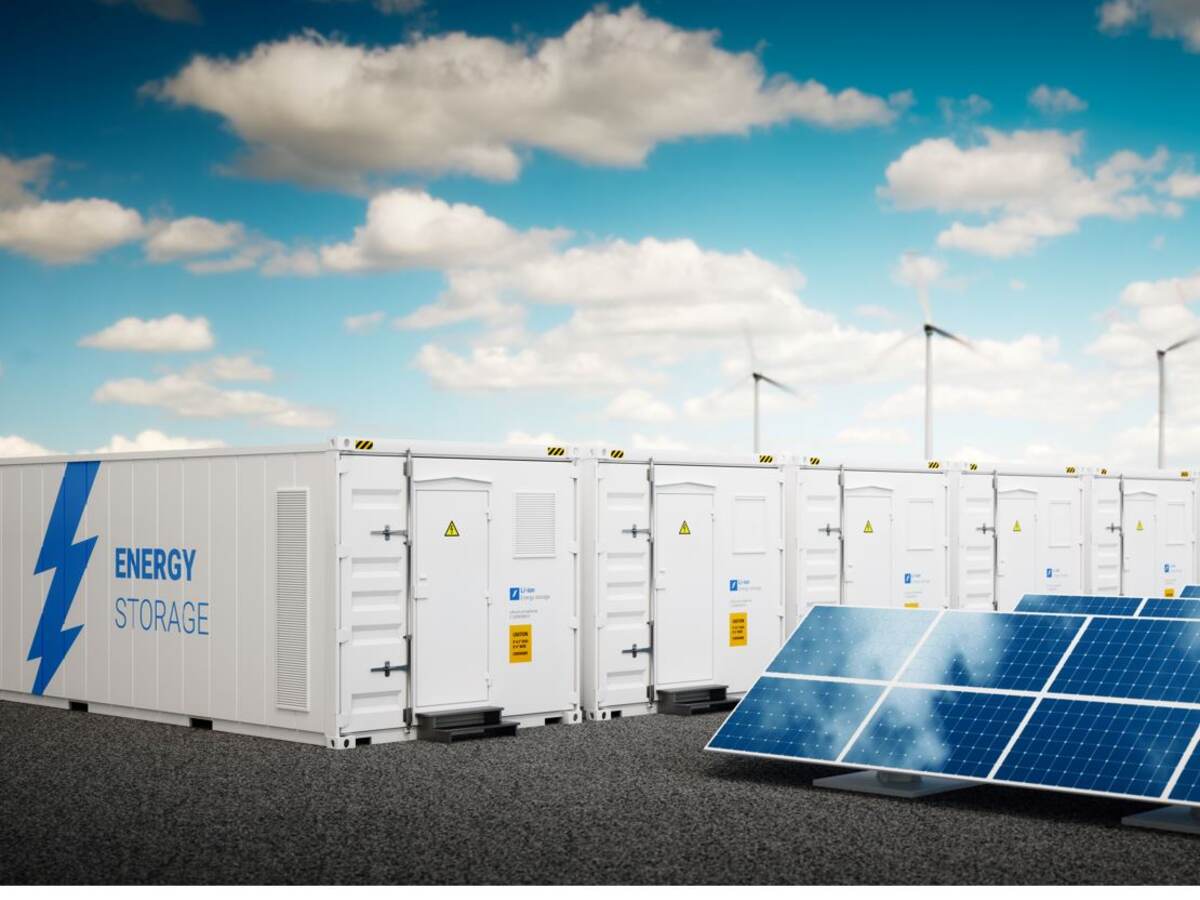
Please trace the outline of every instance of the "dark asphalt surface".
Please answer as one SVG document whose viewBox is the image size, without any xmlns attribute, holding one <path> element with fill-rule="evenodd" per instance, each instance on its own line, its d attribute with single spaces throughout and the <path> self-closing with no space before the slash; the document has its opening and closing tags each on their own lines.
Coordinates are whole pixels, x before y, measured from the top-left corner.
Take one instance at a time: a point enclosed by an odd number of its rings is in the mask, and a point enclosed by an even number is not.
<svg viewBox="0 0 1200 900">
<path fill-rule="evenodd" d="M 980 787 L 913 802 L 812 788 L 810 780 L 835 770 L 704 753 L 703 744 L 722 719 L 653 717 L 525 730 L 516 737 L 449 746 L 423 743 L 383 745 L 339 752 L 281 742 L 0 702 L 0 883 L 833 883 L 1200 883 L 1200 838 L 1124 828 L 1119 818 L 1146 805 L 1013 789 Z"/>
</svg>

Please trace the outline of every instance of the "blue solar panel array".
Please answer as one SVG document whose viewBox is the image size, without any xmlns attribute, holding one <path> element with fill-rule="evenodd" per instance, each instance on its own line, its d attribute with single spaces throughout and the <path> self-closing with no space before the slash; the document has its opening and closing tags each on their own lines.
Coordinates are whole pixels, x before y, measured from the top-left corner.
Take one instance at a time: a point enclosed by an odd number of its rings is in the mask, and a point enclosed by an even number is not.
<svg viewBox="0 0 1200 900">
<path fill-rule="evenodd" d="M 1033 612 L 1099 615 L 1133 616 L 1137 611 L 1142 602 L 1142 598 L 1116 596 L 1060 595 L 1025 594 L 1014 609 L 1018 612 Z"/>
<path fill-rule="evenodd" d="M 1200 619 L 1200 599 L 1171 599 L 1149 598 L 1139 613 L 1139 618 L 1177 618 Z"/>
<path fill-rule="evenodd" d="M 1150 599 L 1137 619 L 1130 612 L 1077 615 L 816 607 L 808 614 L 768 669 L 714 736 L 708 749 L 1032 786 L 1200 805 L 1200 623 L 1180 615 L 1190 604 L 1175 599 Z"/>
<path fill-rule="evenodd" d="M 1084 617 L 1064 616 L 1032 616 L 1007 613 L 963 612 L 940 620 L 901 675 L 902 682 L 1031 691 L 1038 691 L 1043 688 L 1073 639 L 1085 622 Z"/>
<path fill-rule="evenodd" d="M 1184 598 L 1200 598 L 1200 585 L 1188 585 L 1183 588 L 1180 596 Z"/>
</svg>

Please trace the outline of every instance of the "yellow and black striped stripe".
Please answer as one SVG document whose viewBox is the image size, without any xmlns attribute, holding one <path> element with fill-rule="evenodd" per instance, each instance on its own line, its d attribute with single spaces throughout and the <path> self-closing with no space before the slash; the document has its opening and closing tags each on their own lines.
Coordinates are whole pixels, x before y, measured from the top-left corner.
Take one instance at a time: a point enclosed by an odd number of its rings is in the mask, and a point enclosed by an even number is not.
<svg viewBox="0 0 1200 900">
<path fill-rule="evenodd" d="M 1067 474 L 1076 474 L 1077 470 L 1075 466 L 1067 466 L 1065 470 Z"/>
<path fill-rule="evenodd" d="M 973 472 L 978 470 L 978 464 L 973 462 L 969 464 L 969 470 Z"/>
<path fill-rule="evenodd" d="M 620 459 L 624 458 L 625 454 L 624 450 L 616 449 L 611 449 L 609 453 L 610 458 L 616 459 Z"/>
<path fill-rule="evenodd" d="M 940 461 L 928 461 L 928 469 L 932 470 L 936 470 L 940 469 Z"/>
<path fill-rule="evenodd" d="M 808 464 L 811 466 L 816 466 L 820 465 L 821 461 L 820 457 L 813 456 L 809 457 Z"/>
<path fill-rule="evenodd" d="M 769 454 L 759 454 L 758 461 L 762 464 L 770 464 L 774 463 L 774 456 Z"/>
<path fill-rule="evenodd" d="M 374 446 L 374 441 L 362 439 L 355 440 L 354 446 L 356 450 L 371 450 Z"/>
<path fill-rule="evenodd" d="M 547 455 L 553 457 L 561 457 L 566 455 L 566 448 L 559 446 L 549 446 L 547 449 Z"/>
</svg>

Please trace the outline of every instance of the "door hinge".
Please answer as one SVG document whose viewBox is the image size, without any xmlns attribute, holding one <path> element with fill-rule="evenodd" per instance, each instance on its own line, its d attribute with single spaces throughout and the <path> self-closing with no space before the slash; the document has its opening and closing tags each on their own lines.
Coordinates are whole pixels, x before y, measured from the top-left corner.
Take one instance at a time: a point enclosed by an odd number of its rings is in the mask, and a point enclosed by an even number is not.
<svg viewBox="0 0 1200 900">
<path fill-rule="evenodd" d="M 351 554 L 349 548 L 343 544 L 337 544 L 337 558 L 340 560 L 348 558 Z"/>
<path fill-rule="evenodd" d="M 403 721 L 407 727 L 411 727 L 413 723 L 413 707 L 406 707 L 403 711 Z"/>
<path fill-rule="evenodd" d="M 339 713 L 336 718 L 336 726 L 340 729 L 347 727 L 350 723 L 351 716 L 345 713 Z"/>
<path fill-rule="evenodd" d="M 347 643 L 350 641 L 352 633 L 351 629 L 347 628 L 339 628 L 336 633 L 336 638 L 339 645 Z"/>
</svg>

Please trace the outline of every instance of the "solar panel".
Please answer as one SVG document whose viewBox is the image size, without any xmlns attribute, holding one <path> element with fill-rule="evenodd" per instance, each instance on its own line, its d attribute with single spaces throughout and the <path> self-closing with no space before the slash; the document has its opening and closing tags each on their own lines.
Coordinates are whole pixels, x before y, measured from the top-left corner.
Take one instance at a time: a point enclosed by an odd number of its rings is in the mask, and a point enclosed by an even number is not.
<svg viewBox="0 0 1200 900">
<path fill-rule="evenodd" d="M 1184 587 L 1180 595 L 1183 598 L 1200 598 L 1200 585 L 1189 585 Z"/>
<path fill-rule="evenodd" d="M 1200 805 L 1200 620 L 1144 617 L 818 607 L 812 609 L 768 668 L 711 740 L 707 749 L 999 783 Z M 1143 616 L 1151 615 L 1159 602 L 1180 604 L 1178 600 L 1149 601 Z"/>
<path fill-rule="evenodd" d="M 1149 598 L 1139 613 L 1139 618 L 1179 618 L 1200 619 L 1200 600 Z"/>
<path fill-rule="evenodd" d="M 1200 622 L 1184 620 L 1097 618 L 1091 621 L 1051 687 L 1052 693 L 1196 703 L 1200 703 Z"/>
<path fill-rule="evenodd" d="M 1137 611 L 1142 602 L 1142 598 L 1117 596 L 1063 595 L 1026 594 L 1015 607 L 1016 612 L 1033 612 L 1099 615 L 1133 616 Z"/>
<path fill-rule="evenodd" d="M 925 640 L 912 661 L 901 674 L 902 682 L 1031 691 L 1040 691 L 1086 619 L 1073 616 L 1033 616 L 1013 613 L 965 612 L 942 617 Z"/>
<path fill-rule="evenodd" d="M 759 754 L 834 761 L 883 692 L 883 687 L 849 683 L 793 679 L 766 676 L 760 679 L 745 696 L 709 743 L 709 748 Z"/>
<path fill-rule="evenodd" d="M 881 680 L 890 681 L 937 616 L 935 611 L 816 606 L 809 613 L 768 667 L 768 672 Z"/>
<path fill-rule="evenodd" d="M 1031 697 L 1002 694 L 905 688 L 897 688 L 891 692 L 844 758 L 846 762 L 868 766 L 982 778 L 986 778 L 1034 701 Z"/>
<path fill-rule="evenodd" d="M 997 780 L 1116 794 L 1157 798 L 1163 794 L 1200 724 L 1200 709 L 1137 705 L 1098 701 L 1045 699 L 1036 710 L 997 773 Z"/>
</svg>

